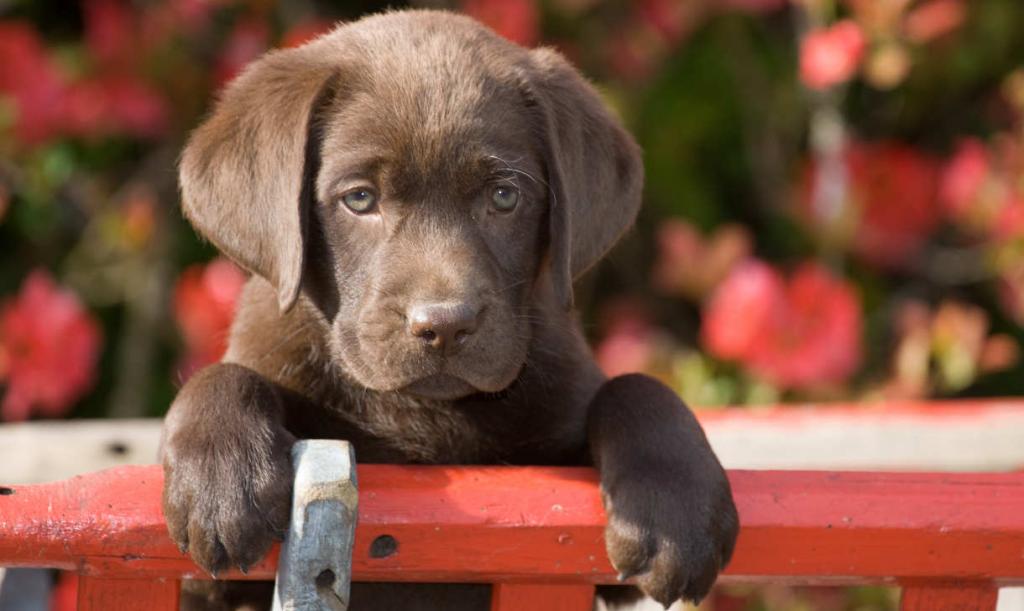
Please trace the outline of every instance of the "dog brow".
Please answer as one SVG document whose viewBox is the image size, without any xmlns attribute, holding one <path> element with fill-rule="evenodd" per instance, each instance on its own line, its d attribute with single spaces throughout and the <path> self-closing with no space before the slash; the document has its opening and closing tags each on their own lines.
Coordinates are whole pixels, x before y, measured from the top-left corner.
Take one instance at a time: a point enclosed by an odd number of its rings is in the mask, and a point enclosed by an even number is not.
<svg viewBox="0 0 1024 611">
<path fill-rule="evenodd" d="M 501 163 L 501 166 L 496 173 L 507 172 L 515 176 L 524 176 L 534 183 L 546 187 L 548 186 L 546 181 L 538 178 L 529 172 L 521 168 L 512 165 L 523 158 L 517 158 L 511 161 L 505 159 L 497 155 L 488 155 L 487 158 Z"/>
</svg>

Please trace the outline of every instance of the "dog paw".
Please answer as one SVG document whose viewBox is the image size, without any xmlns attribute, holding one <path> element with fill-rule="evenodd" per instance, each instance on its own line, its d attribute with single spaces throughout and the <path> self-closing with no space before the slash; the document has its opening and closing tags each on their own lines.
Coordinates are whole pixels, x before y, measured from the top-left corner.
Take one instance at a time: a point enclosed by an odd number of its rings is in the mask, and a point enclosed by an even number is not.
<svg viewBox="0 0 1024 611">
<path fill-rule="evenodd" d="M 294 440 L 284 429 L 261 431 L 217 431 L 217 435 L 208 440 L 187 435 L 171 435 L 164 449 L 164 467 L 165 477 L 163 508 L 171 537 L 183 552 L 188 552 L 196 563 L 215 577 L 220 572 L 234 567 L 244 571 L 265 556 L 274 541 L 282 539 L 287 529 L 291 502 L 292 472 L 289 450 Z M 240 428 L 251 428 L 258 425 L 251 423 Z"/>
<path fill-rule="evenodd" d="M 698 604 L 709 592 L 718 574 L 730 560 L 738 532 L 738 519 L 728 483 L 723 472 L 701 473 L 698 480 L 683 467 L 666 466 L 641 472 L 627 473 L 602 489 L 609 520 L 605 535 L 608 554 L 612 564 L 620 574 L 620 580 L 632 579 L 643 592 L 667 607 L 680 599 Z"/>
</svg>

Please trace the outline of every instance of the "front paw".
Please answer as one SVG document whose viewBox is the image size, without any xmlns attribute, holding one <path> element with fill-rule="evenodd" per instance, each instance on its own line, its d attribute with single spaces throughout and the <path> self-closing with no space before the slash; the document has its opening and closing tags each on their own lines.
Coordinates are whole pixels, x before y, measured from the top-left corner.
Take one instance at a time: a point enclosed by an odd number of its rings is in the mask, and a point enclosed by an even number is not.
<svg viewBox="0 0 1024 611">
<path fill-rule="evenodd" d="M 282 406 L 272 387 L 256 374 L 237 365 L 219 364 L 204 369 L 192 377 L 178 395 L 165 421 L 162 447 L 164 474 L 163 507 L 171 538 L 201 566 L 212 574 L 234 567 L 244 570 L 264 557 L 274 540 L 282 538 L 288 527 L 293 477 L 290 456 L 295 439 L 281 424 Z"/>
<path fill-rule="evenodd" d="M 197 564 L 214 575 L 226 569 L 236 567 L 243 571 L 264 557 L 274 541 L 282 538 L 287 529 L 291 502 L 292 472 L 289 459 L 291 442 L 284 433 L 262 439 L 232 440 L 171 439 L 165 448 L 163 508 L 171 537 L 183 552 L 188 552 Z"/>
<path fill-rule="evenodd" d="M 665 465 L 625 473 L 602 487 L 608 518 L 605 536 L 609 558 L 623 580 L 634 577 L 640 589 L 666 607 L 680 599 L 699 603 L 709 592 L 718 574 L 730 560 L 738 532 L 738 519 L 728 482 L 720 468 L 696 476 L 681 465 Z"/>
</svg>

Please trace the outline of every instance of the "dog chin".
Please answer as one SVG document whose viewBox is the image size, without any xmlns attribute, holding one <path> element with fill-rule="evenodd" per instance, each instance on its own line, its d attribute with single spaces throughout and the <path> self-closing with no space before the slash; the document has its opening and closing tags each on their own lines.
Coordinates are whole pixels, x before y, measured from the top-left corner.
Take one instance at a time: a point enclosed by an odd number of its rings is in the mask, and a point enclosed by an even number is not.
<svg viewBox="0 0 1024 611">
<path fill-rule="evenodd" d="M 452 375 L 441 373 L 420 378 L 401 388 L 400 392 L 421 398 L 435 400 L 456 400 L 478 392 L 479 390 L 464 380 Z"/>
</svg>

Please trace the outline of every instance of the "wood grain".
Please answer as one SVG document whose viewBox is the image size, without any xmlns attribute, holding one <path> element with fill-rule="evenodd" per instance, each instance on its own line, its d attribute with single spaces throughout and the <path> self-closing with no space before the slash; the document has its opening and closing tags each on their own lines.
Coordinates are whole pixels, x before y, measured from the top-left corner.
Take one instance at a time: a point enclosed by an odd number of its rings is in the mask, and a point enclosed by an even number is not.
<svg viewBox="0 0 1024 611">
<path fill-rule="evenodd" d="M 1024 584 L 1024 474 L 923 474 L 735 471 L 730 473 L 743 528 L 729 574 L 737 579 L 810 584 L 871 583 L 895 584 L 910 580 L 979 580 L 1002 585 Z M 614 583 L 616 575 L 606 559 L 602 534 L 605 519 L 593 470 L 576 468 L 450 467 L 364 465 L 359 467 L 360 503 L 353 566 L 354 581 L 424 581 Z M 0 497 L 0 564 L 75 569 L 91 576 L 209 578 L 169 541 L 160 507 L 162 473 L 158 467 L 124 467 L 51 484 L 13 487 Z M 245 576 L 232 573 L 231 578 L 272 579 L 277 550 Z M 386 535 L 395 539 L 394 552 L 379 558 L 369 552 L 374 539 Z"/>
</svg>

